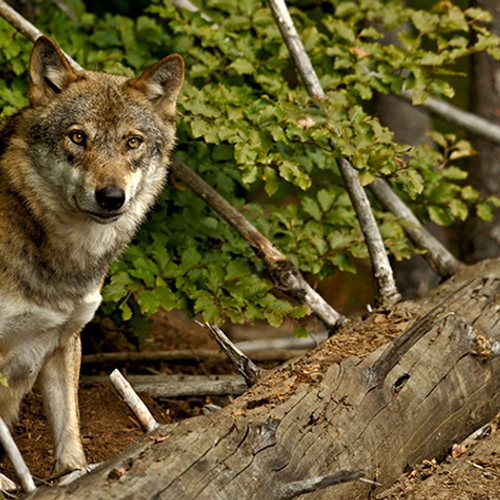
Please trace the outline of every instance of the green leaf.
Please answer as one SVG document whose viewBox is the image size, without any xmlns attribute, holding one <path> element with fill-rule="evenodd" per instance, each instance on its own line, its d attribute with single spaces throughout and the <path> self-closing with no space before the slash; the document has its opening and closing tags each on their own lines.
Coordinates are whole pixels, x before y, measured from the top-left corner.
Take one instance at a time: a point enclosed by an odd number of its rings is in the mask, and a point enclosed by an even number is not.
<svg viewBox="0 0 500 500">
<path fill-rule="evenodd" d="M 225 280 L 227 281 L 231 281 L 247 275 L 250 273 L 249 265 L 247 259 L 236 259 L 229 262 L 226 273 Z"/>
<path fill-rule="evenodd" d="M 301 204 L 305 212 L 318 222 L 322 219 L 323 213 L 318 203 L 313 198 L 305 197 L 301 199 Z"/>
<path fill-rule="evenodd" d="M 423 191 L 424 185 L 424 181 L 420 173 L 415 170 L 410 168 L 407 172 L 407 175 L 411 183 L 414 188 L 416 193 L 421 194 Z"/>
<path fill-rule="evenodd" d="M 450 225 L 453 221 L 453 216 L 452 218 L 450 211 L 446 208 L 441 206 L 431 205 L 427 207 L 427 209 L 430 219 L 435 223 L 441 226 L 446 226 Z"/>
<path fill-rule="evenodd" d="M 469 174 L 465 171 L 457 167 L 453 166 L 449 167 L 442 170 L 443 177 L 454 180 L 463 180 L 467 178 Z"/>
<path fill-rule="evenodd" d="M 160 306 L 160 300 L 158 296 L 154 291 L 148 290 L 144 290 L 138 293 L 137 303 L 139 304 L 142 313 L 149 316 L 156 313 Z"/>
<path fill-rule="evenodd" d="M 449 204 L 452 215 L 458 218 L 462 221 L 464 221 L 467 219 L 469 212 L 467 205 L 461 201 L 457 199 L 452 199 Z"/>
<path fill-rule="evenodd" d="M 160 286 L 155 289 L 155 293 L 158 299 L 160 304 L 164 309 L 168 311 L 174 309 L 177 303 L 177 296 L 173 293 L 171 289 L 165 286 Z"/>
<path fill-rule="evenodd" d="M 319 191 L 317 195 L 317 199 L 321 208 L 322 212 L 324 213 L 328 212 L 335 202 L 336 196 L 324 189 L 323 189 Z"/>
<path fill-rule="evenodd" d="M 483 202 L 477 204 L 476 209 L 477 215 L 483 220 L 488 221 L 492 220 L 493 216 L 493 209 L 491 205 L 487 203 Z"/>
<path fill-rule="evenodd" d="M 338 253 L 328 258 L 328 260 L 340 270 L 349 272 L 356 273 L 356 267 L 344 253 Z"/>
<path fill-rule="evenodd" d="M 249 61 L 243 58 L 238 58 L 229 65 L 229 68 L 234 69 L 237 73 L 241 75 L 250 74 L 254 73 L 255 69 L 255 66 Z"/>
<path fill-rule="evenodd" d="M 462 189 L 461 194 L 462 198 L 467 201 L 474 201 L 478 199 L 479 198 L 479 194 L 477 190 L 471 186 L 466 186 Z"/>
<path fill-rule="evenodd" d="M 125 302 L 124 302 L 120 304 L 119 308 L 122 312 L 122 317 L 123 321 L 129 321 L 132 317 L 133 314 L 131 309 L 127 303 Z"/>
<path fill-rule="evenodd" d="M 307 328 L 303 327 L 296 327 L 293 329 L 293 333 L 296 338 L 307 338 L 309 334 Z"/>
<path fill-rule="evenodd" d="M 185 273 L 199 264 L 201 260 L 201 256 L 195 248 L 187 248 L 182 254 L 181 258 L 181 262 L 180 269 L 181 267 L 181 272 Z"/>
</svg>

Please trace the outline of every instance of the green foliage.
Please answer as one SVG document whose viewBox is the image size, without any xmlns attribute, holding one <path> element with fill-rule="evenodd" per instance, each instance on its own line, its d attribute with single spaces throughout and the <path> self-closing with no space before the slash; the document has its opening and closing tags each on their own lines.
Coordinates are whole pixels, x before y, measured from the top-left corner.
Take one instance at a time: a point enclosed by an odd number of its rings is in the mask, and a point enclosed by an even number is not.
<svg viewBox="0 0 500 500">
<path fill-rule="evenodd" d="M 302 270 L 323 277 L 331 276 L 337 269 L 355 272 L 353 260 L 368 256 L 353 208 L 341 180 L 336 161 L 341 155 L 350 158 L 365 186 L 383 174 L 419 216 L 443 225 L 466 218 L 472 209 L 488 220 L 498 199 L 481 199 L 478 193 L 464 183 L 463 159 L 474 153 L 468 143 L 452 135 L 431 135 L 438 148 L 406 146 L 394 143 L 392 134 L 368 113 L 366 104 L 376 92 L 398 92 L 404 87 L 415 90 L 415 104 L 432 94 L 447 98 L 454 94 L 445 76 L 454 74 L 457 60 L 483 50 L 499 58 L 499 40 L 483 26 L 490 14 L 474 7 L 463 11 L 449 2 L 440 2 L 427 11 L 404 8 L 400 0 L 334 0 L 317 4 L 298 0 L 289 3 L 298 30 L 327 95 L 322 102 L 308 96 L 299 79 L 267 4 L 260 0 L 208 0 L 199 3 L 203 13 L 178 12 L 169 2 L 156 0 L 135 20 L 117 14 L 100 17 L 87 12 L 79 0 L 68 3 L 79 22 L 71 22 L 53 3 L 44 3 L 36 23 L 85 68 L 132 75 L 171 52 L 180 52 L 186 61 L 186 80 L 179 103 L 177 155 L 242 212 Z M 125 324 L 134 320 L 140 329 L 137 311 L 149 316 L 160 308 L 183 308 L 193 315 L 201 313 L 206 321 L 220 323 L 227 319 L 239 324 L 264 319 L 277 326 L 287 317 L 299 319 L 309 311 L 274 295 L 263 265 L 242 238 L 192 193 L 173 179 L 145 226 L 121 259 L 112 266 L 109 281 L 103 289 L 105 311 Z M 24 75 L 30 46 L 4 24 L 0 24 L 0 53 L 8 82 L 0 81 L 0 98 L 6 116 L 26 104 Z M 411 251 L 400 220 L 373 204 L 388 252 L 397 259 L 407 258 Z M 412 29 L 399 31 L 400 45 L 379 43 L 385 32 L 407 24 Z"/>
</svg>

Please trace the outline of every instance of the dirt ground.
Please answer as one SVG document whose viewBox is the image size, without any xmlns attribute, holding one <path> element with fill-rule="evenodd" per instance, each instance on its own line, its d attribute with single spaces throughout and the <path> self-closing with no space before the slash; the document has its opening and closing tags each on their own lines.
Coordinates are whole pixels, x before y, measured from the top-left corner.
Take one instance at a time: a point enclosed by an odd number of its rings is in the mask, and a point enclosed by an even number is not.
<svg viewBox="0 0 500 500">
<path fill-rule="evenodd" d="M 457 446 L 440 464 L 431 458 L 404 474 L 389 490 L 375 496 L 376 500 L 487 500 L 500 499 L 500 432 L 496 432 L 499 423 L 495 421 L 480 438 Z M 81 423 L 83 441 L 89 463 L 101 462 L 123 451 L 144 432 L 110 384 L 80 382 L 80 401 Z M 30 470 L 37 481 L 42 483 L 50 477 L 53 465 L 53 450 L 44 414 L 40 391 L 36 386 L 23 404 L 19 423 L 14 432 L 14 437 Z M 205 330 L 184 318 L 181 313 L 159 315 L 150 332 L 151 336 L 139 346 L 140 350 L 193 349 L 216 349 L 217 345 Z M 235 373 L 229 363 L 206 361 L 198 364 L 192 363 L 177 364 L 158 362 L 132 363 L 82 364 L 82 375 L 108 374 L 117 366 L 125 374 L 178 373 L 197 374 L 220 373 Z M 231 398 L 219 398 L 215 401 L 209 398 L 177 398 L 159 402 L 142 393 L 143 398 L 157 420 L 163 423 L 168 423 L 200 414 L 203 406 L 208 403 L 227 404 Z M 344 355 L 364 355 L 403 331 L 406 322 L 404 317 L 393 322 L 393 331 L 381 333 L 376 331 L 376 317 L 366 331 L 359 330 L 359 338 L 339 339 L 339 350 Z M 133 350 L 137 349 L 114 331 L 104 335 L 100 334 L 95 342 L 84 341 L 84 354 L 97 350 L 108 350 L 110 346 L 117 350 Z M 0 471 L 13 479 L 14 473 L 7 459 L 3 458 L 0 464 Z M 253 331 L 266 336 L 271 334 L 258 328 Z"/>
</svg>

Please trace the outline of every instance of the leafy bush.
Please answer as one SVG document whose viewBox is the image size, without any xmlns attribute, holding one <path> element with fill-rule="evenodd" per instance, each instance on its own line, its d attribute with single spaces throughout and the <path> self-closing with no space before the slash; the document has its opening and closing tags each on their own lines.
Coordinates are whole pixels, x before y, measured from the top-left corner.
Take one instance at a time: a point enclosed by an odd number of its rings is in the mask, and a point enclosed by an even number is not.
<svg viewBox="0 0 500 500">
<path fill-rule="evenodd" d="M 478 193 L 464 183 L 468 173 L 456 162 L 474 153 L 469 143 L 450 134 L 432 133 L 437 149 L 396 144 L 391 133 L 364 106 L 377 93 L 399 92 L 403 87 L 414 90 L 414 103 L 422 102 L 430 93 L 444 98 L 454 95 L 446 76 L 455 73 L 456 60 L 482 50 L 499 57 L 498 39 L 483 27 L 490 14 L 473 7 L 463 11 L 449 2 L 440 2 L 429 11 L 404 8 L 399 0 L 333 0 L 317 4 L 298 0 L 290 2 L 292 16 L 328 97 L 323 103 L 309 97 L 300 82 L 267 4 L 260 0 L 209 0 L 199 3 L 203 13 L 178 12 L 168 1 L 154 1 L 138 19 L 108 14 L 101 18 L 88 12 L 81 1 L 71 0 L 70 5 L 79 22 L 72 22 L 52 3 L 44 2 L 36 23 L 85 68 L 132 75 L 170 52 L 180 52 L 186 60 L 187 74 L 179 106 L 177 155 L 242 212 L 302 270 L 324 279 L 338 269 L 356 272 L 352 259 L 368 257 L 358 223 L 336 165 L 338 156 L 349 156 L 365 186 L 384 174 L 396 190 L 420 216 L 442 225 L 466 218 L 471 210 L 488 219 L 496 199 L 481 200 Z M 302 317 L 308 310 L 274 295 L 263 265 L 239 235 L 209 209 L 199 198 L 173 178 L 153 213 L 121 260 L 112 265 L 109 282 L 103 289 L 105 311 L 122 322 L 133 321 L 137 311 L 149 316 L 159 309 L 185 308 L 190 314 L 202 313 L 206 321 L 220 323 L 227 318 L 236 323 L 265 319 L 272 325 L 279 325 L 285 317 Z M 4 22 L 0 22 L 0 67 L 11 69 L 0 83 L 0 96 L 6 116 L 26 104 L 25 70 L 30 46 Z M 408 258 L 412 251 L 400 221 L 372 202 L 388 252 L 396 259 Z M 385 32 L 401 27 L 398 45 L 381 43 Z"/>
</svg>

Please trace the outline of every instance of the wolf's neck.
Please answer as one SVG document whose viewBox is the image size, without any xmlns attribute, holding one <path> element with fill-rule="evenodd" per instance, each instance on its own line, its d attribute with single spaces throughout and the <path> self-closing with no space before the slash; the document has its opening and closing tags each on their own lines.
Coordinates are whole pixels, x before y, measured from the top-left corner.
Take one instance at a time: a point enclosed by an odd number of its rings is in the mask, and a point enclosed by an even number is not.
<svg viewBox="0 0 500 500">
<path fill-rule="evenodd" d="M 42 218 L 32 213 L 31 227 L 25 229 L 25 240 L 31 254 L 22 270 L 30 275 L 24 277 L 35 296 L 44 301 L 52 301 L 57 297 L 66 298 L 86 295 L 100 287 L 110 264 L 129 242 L 137 224 L 119 220 L 111 224 L 103 225 L 93 221 L 83 214 L 48 213 L 44 209 Z"/>
</svg>

